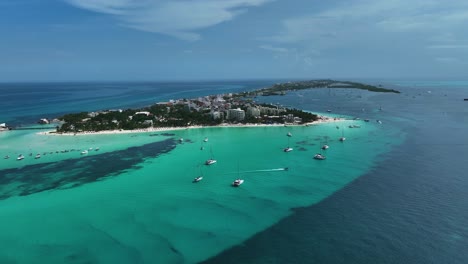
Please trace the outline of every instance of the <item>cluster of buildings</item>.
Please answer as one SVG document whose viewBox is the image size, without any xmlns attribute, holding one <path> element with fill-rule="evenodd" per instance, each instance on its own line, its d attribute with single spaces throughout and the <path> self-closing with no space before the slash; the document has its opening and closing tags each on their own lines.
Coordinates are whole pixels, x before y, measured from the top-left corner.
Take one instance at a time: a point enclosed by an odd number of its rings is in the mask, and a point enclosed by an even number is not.
<svg viewBox="0 0 468 264">
<path fill-rule="evenodd" d="M 242 121 L 248 118 L 279 117 L 281 114 L 286 112 L 285 108 L 273 106 L 260 106 L 251 101 L 240 100 L 231 93 L 228 94 L 200 97 L 193 99 L 170 100 L 169 102 L 159 103 L 159 105 L 167 105 L 169 110 L 171 105 L 182 105 L 189 111 L 195 111 L 209 114 L 214 120 L 237 121 Z"/>
</svg>

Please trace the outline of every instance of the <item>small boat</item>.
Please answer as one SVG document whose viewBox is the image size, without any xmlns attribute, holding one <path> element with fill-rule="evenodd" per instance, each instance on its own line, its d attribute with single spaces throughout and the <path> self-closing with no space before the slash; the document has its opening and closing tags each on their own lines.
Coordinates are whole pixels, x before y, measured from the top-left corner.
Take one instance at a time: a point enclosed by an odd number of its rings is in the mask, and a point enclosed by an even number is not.
<svg viewBox="0 0 468 264">
<path fill-rule="evenodd" d="M 288 147 L 287 147 L 282 150 L 285 152 L 291 152 L 293 149 L 294 148 Z"/>
<path fill-rule="evenodd" d="M 84 155 L 88 154 L 88 150 L 84 150 L 80 153 L 83 155 Z"/>
<path fill-rule="evenodd" d="M 8 155 L 4 156 L 4 159 L 9 159 L 10 157 L 11 156 Z"/>
<path fill-rule="evenodd" d="M 312 158 L 319 160 L 324 160 L 327 158 L 325 156 L 319 153 L 318 153 Z"/>
<path fill-rule="evenodd" d="M 195 178 L 194 179 L 192 182 L 195 183 L 200 181 L 204 178 L 201 176 L 199 176 Z"/>
<path fill-rule="evenodd" d="M 382 121 L 378 120 L 376 122 L 380 124 L 382 124 Z"/>
<path fill-rule="evenodd" d="M 179 138 L 179 142 L 183 142 L 183 138 Z"/>
<path fill-rule="evenodd" d="M 205 165 L 211 165 L 216 163 L 218 161 L 214 159 L 209 159 L 205 161 Z"/>
<path fill-rule="evenodd" d="M 326 111 L 329 113 L 332 112 L 330 109 Z"/>
<path fill-rule="evenodd" d="M 321 149 L 324 150 L 326 150 L 330 147 L 326 144 L 324 145 L 323 145 Z"/>
<path fill-rule="evenodd" d="M 95 151 L 99 151 L 100 149 L 101 148 L 97 147 L 96 146 Z"/>
<path fill-rule="evenodd" d="M 244 180 L 242 179 L 236 179 L 232 184 L 232 186 L 237 187 L 239 187 L 242 183 L 243 185 Z"/>
<path fill-rule="evenodd" d="M 203 139 L 204 142 L 208 142 L 208 138 L 206 136 L 204 140 Z"/>
<path fill-rule="evenodd" d="M 367 119 L 364 119 L 365 122 L 369 122 L 371 120 Z"/>
<path fill-rule="evenodd" d="M 287 135 L 288 137 L 292 137 L 292 136 L 291 132 L 288 132 Z"/>
<path fill-rule="evenodd" d="M 339 141 L 343 142 L 347 139 L 344 137 L 344 129 L 342 129 L 342 137 L 339 138 Z"/>
<path fill-rule="evenodd" d="M 17 158 L 17 160 L 23 160 L 25 158 L 21 153 Z"/>
<path fill-rule="evenodd" d="M 218 161 L 216 160 L 215 160 L 213 156 L 212 149 L 210 149 L 211 157 L 211 158 L 205 161 L 205 165 L 211 165 L 216 163 Z"/>
<path fill-rule="evenodd" d="M 36 154 L 35 159 L 37 159 L 41 158 L 41 154 Z"/>
</svg>

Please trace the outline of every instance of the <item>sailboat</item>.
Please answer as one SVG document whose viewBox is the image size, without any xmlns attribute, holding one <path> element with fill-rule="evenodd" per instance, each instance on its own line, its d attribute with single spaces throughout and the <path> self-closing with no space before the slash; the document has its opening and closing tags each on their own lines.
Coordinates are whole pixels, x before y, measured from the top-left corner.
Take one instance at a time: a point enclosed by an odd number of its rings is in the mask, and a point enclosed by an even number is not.
<svg viewBox="0 0 468 264">
<path fill-rule="evenodd" d="M 195 178 L 193 178 L 195 179 L 191 182 L 196 183 L 202 180 L 203 178 L 203 174 L 201 168 L 202 167 L 198 167 L 200 168 L 200 176 L 199 176 Z"/>
<path fill-rule="evenodd" d="M 289 137 L 288 140 L 288 146 L 282 150 L 285 152 L 289 152 L 293 150 L 294 149 L 290 147 L 289 144 Z"/>
<path fill-rule="evenodd" d="M 314 159 L 320 160 L 324 160 L 327 158 L 325 156 L 320 153 L 316 153 L 318 154 L 314 155 Z"/>
<path fill-rule="evenodd" d="M 347 139 L 344 137 L 344 127 L 342 130 L 342 137 L 339 138 L 339 141 L 343 142 Z"/>
<path fill-rule="evenodd" d="M 325 136 L 325 144 L 320 148 L 323 150 L 327 150 L 329 147 L 327 143 L 328 139 L 328 136 Z"/>
<path fill-rule="evenodd" d="M 211 158 L 205 161 L 205 165 L 211 165 L 216 163 L 218 161 L 216 160 L 215 160 L 213 156 L 212 150 L 210 147 Z"/>
<path fill-rule="evenodd" d="M 243 185 L 244 180 L 239 177 L 239 162 L 238 164 L 238 177 L 237 179 L 233 181 L 232 186 L 235 187 L 239 187 L 242 183 Z"/>
</svg>

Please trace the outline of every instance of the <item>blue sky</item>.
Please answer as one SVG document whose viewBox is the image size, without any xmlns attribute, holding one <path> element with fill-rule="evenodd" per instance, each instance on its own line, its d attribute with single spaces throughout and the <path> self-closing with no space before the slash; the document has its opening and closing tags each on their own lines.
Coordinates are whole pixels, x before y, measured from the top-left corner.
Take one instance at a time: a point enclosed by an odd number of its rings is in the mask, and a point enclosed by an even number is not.
<svg viewBox="0 0 468 264">
<path fill-rule="evenodd" d="M 0 0 L 0 81 L 139 80 L 180 80 L 298 78 L 369 78 L 466 79 L 468 74 L 468 1 L 457 0 L 212 0 Z"/>
</svg>

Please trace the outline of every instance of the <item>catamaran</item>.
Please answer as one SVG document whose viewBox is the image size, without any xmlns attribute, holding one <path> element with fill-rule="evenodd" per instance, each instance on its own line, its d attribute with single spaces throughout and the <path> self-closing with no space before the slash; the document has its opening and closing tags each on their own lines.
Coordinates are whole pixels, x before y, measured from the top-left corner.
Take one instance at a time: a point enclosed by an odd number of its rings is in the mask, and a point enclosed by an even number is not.
<svg viewBox="0 0 468 264">
<path fill-rule="evenodd" d="M 344 127 L 342 130 L 342 137 L 339 138 L 339 141 L 343 142 L 347 139 L 344 137 Z"/>
<path fill-rule="evenodd" d="M 290 147 L 289 144 L 289 137 L 288 140 L 288 146 L 282 150 L 285 152 L 290 152 L 294 149 Z"/>
<path fill-rule="evenodd" d="M 323 150 L 327 150 L 329 147 L 327 143 L 328 143 L 328 136 L 325 136 L 325 144 L 320 148 Z"/>
<path fill-rule="evenodd" d="M 218 161 L 216 160 L 215 160 L 213 156 L 212 149 L 210 149 L 211 157 L 211 158 L 205 161 L 205 165 L 211 165 L 216 163 Z"/>
<path fill-rule="evenodd" d="M 324 160 L 327 158 L 325 156 L 319 153 L 318 152 L 315 156 L 314 154 L 314 159 L 320 160 Z"/>
<path fill-rule="evenodd" d="M 238 178 L 235 180 L 234 181 L 232 184 L 233 187 L 239 187 L 242 183 L 243 185 L 244 180 L 239 178 L 240 173 L 239 172 L 239 163 L 238 165 Z"/>
<path fill-rule="evenodd" d="M 195 179 L 191 182 L 196 183 L 202 180 L 203 178 L 203 174 L 201 170 L 201 167 L 200 170 L 200 176 L 199 176 L 195 178 L 193 178 Z"/>
</svg>

